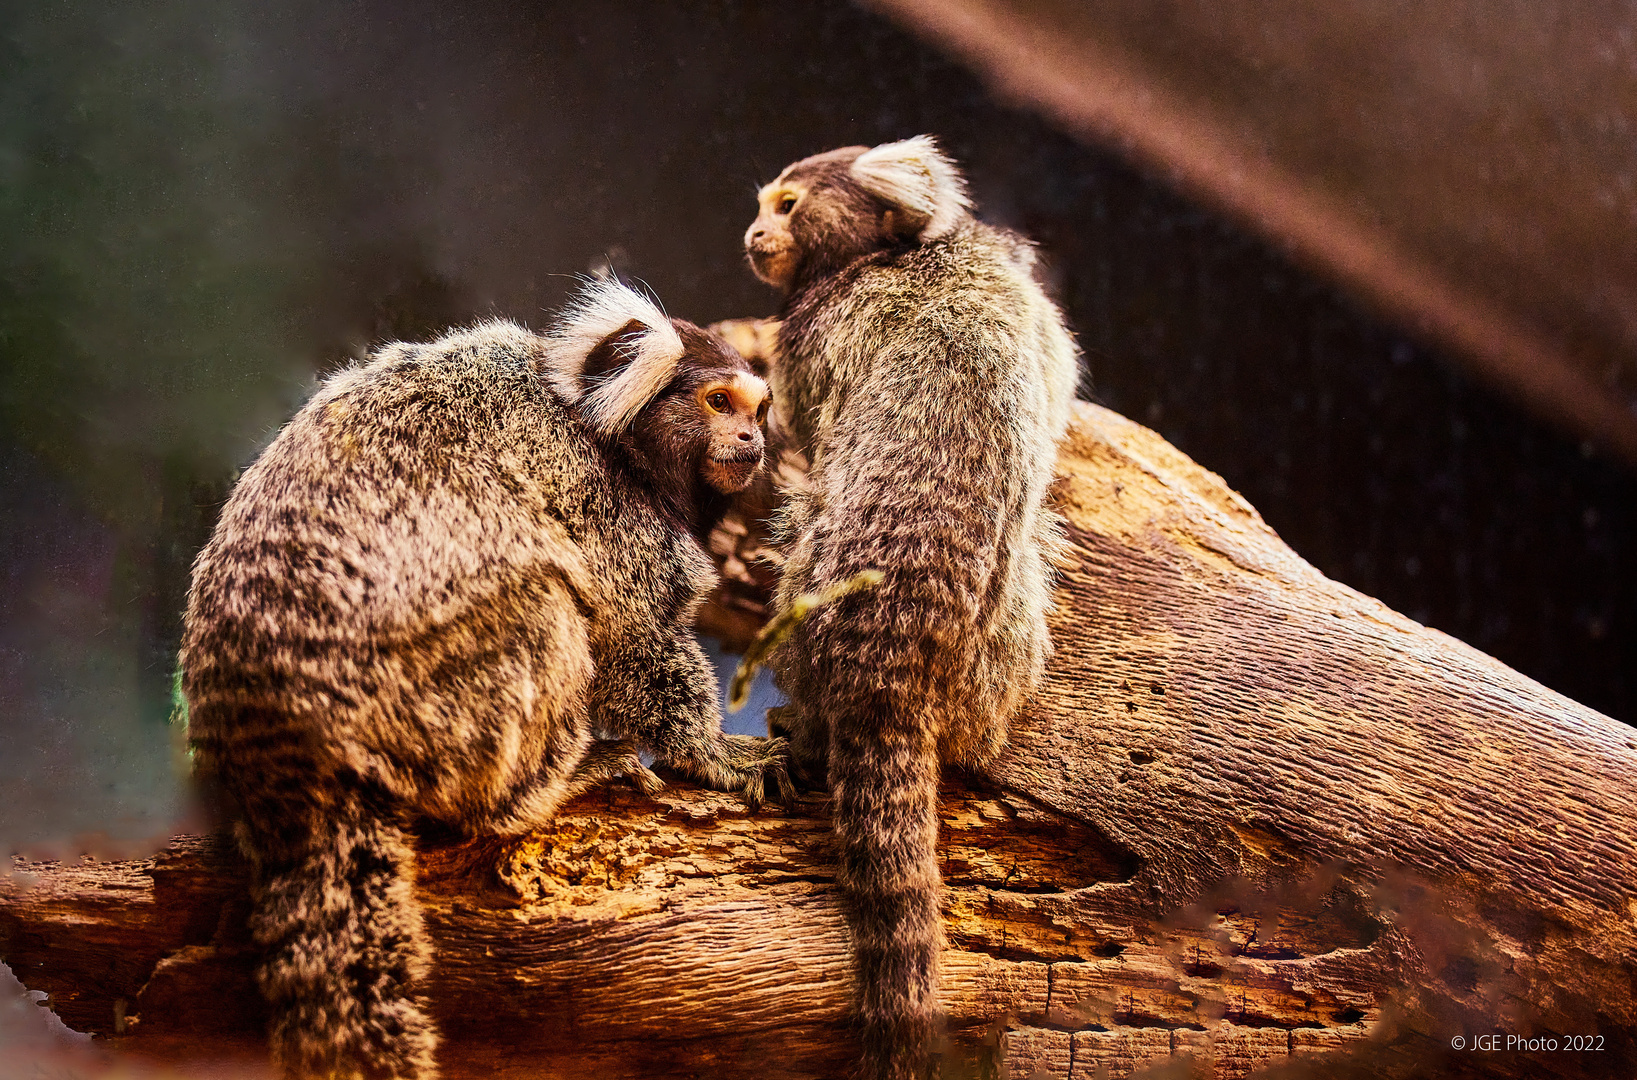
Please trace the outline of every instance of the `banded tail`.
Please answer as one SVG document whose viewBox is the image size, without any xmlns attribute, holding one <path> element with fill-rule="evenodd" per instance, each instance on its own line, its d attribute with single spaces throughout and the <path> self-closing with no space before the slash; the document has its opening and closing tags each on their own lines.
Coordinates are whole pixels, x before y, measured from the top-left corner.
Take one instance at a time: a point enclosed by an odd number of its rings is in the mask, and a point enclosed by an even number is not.
<svg viewBox="0 0 1637 1080">
<path fill-rule="evenodd" d="M 854 949 L 854 1004 L 864 1049 L 861 1080 L 927 1080 L 942 1013 L 937 1000 L 938 963 L 944 939 L 940 902 L 941 881 L 936 857 L 939 760 L 933 726 L 922 719 L 882 703 L 833 720 L 829 774 L 834 801 L 834 824 L 840 844 L 840 885 Z"/>
<path fill-rule="evenodd" d="M 257 858 L 251 929 L 265 956 L 257 978 L 272 1014 L 270 1037 L 275 1065 L 288 1078 L 363 1078 L 367 1080 L 429 1080 L 437 1075 L 433 1057 L 438 1035 L 416 992 L 430 965 L 431 949 L 412 888 L 413 854 L 401 830 L 354 804 L 308 820 L 309 834 L 293 845 L 287 832 L 278 843 L 251 833 L 247 845 Z"/>
</svg>

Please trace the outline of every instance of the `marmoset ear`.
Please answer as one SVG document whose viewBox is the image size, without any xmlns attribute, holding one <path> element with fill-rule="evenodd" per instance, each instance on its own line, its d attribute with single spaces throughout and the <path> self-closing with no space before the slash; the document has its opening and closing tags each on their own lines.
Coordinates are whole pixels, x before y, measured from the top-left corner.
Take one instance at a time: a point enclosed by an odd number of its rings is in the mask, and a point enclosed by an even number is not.
<svg viewBox="0 0 1637 1080">
<path fill-rule="evenodd" d="M 685 347 L 668 317 L 651 299 L 612 278 L 590 282 L 562 314 L 556 326 L 547 335 L 544 376 L 561 398 L 575 406 L 583 419 L 600 434 L 613 435 L 623 432 L 642 409 L 671 382 Z"/>
<path fill-rule="evenodd" d="M 956 165 L 939 149 L 932 136 L 922 135 L 897 142 L 879 145 L 861 154 L 850 166 L 850 176 L 864 189 L 898 208 L 910 227 L 910 233 L 924 240 L 934 239 L 949 232 L 972 209 L 964 179 Z"/>
</svg>

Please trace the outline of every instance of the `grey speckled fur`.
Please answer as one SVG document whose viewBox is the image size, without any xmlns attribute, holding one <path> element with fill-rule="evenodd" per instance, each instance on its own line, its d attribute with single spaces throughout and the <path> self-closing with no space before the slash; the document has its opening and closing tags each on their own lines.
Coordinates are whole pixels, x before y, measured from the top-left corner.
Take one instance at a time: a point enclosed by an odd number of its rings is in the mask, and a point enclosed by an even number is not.
<svg viewBox="0 0 1637 1080">
<path fill-rule="evenodd" d="M 840 880 L 853 938 L 857 1007 L 869 1080 L 918 1080 L 929 1072 L 937 1028 L 937 957 L 942 945 L 935 800 L 941 761 L 981 769 L 1005 744 L 1009 719 L 1041 677 L 1050 646 L 1046 621 L 1059 522 L 1043 502 L 1074 393 L 1078 354 L 1057 310 L 1032 277 L 1033 251 L 1027 240 L 972 219 L 954 166 L 924 137 L 868 150 L 850 147 L 795 163 L 762 191 L 762 211 L 745 240 L 758 275 L 787 288 L 772 379 L 777 409 L 812 464 L 807 490 L 791 499 L 782 522 L 787 557 L 778 603 L 872 568 L 886 575 L 881 586 L 819 611 L 773 661 L 792 707 L 769 720 L 791 738 L 794 762 L 811 778 L 828 777 L 842 853 Z"/>
<path fill-rule="evenodd" d="M 634 756 L 637 745 L 702 782 L 759 798 L 765 772 L 780 769 L 778 743 L 721 734 L 715 673 L 690 632 L 694 611 L 717 577 L 695 537 L 710 522 L 681 520 L 649 490 L 642 454 L 654 452 L 619 401 L 620 430 L 599 430 L 576 417 L 572 390 L 598 334 L 576 348 L 505 323 L 488 323 L 427 345 L 395 344 L 328 380 L 239 481 L 194 569 L 181 662 L 199 773 L 234 818 L 255 870 L 253 934 L 265 953 L 258 980 L 272 1007 L 274 1058 L 289 1076 L 432 1077 L 436 1033 L 417 991 L 432 956 L 411 888 L 413 858 L 405 827 L 423 818 L 464 831 L 519 832 L 539 824 L 577 790 L 621 771 L 654 783 Z M 606 321 L 600 374 L 661 347 L 736 378 L 750 369 L 738 355 L 685 322 L 649 329 L 618 312 Z M 655 393 L 646 373 L 634 393 Z M 611 286 L 594 286 L 605 309 Z M 591 303 L 569 314 L 583 323 Z"/>
</svg>

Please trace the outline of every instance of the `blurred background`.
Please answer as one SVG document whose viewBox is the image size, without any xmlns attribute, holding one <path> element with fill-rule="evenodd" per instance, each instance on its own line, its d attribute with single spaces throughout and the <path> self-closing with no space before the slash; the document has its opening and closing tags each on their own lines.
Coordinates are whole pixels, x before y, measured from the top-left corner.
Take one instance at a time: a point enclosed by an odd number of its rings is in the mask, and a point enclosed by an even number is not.
<svg viewBox="0 0 1637 1080">
<path fill-rule="evenodd" d="M 1418 14 L 1387 3 L 1228 5 L 884 0 L 880 6 L 356 0 L 268 5 L 240 0 L 0 0 L 0 846 L 37 853 L 142 852 L 171 831 L 184 813 L 169 696 L 188 568 L 234 478 L 325 374 L 390 337 L 423 337 L 479 316 L 504 315 L 541 328 L 581 274 L 606 261 L 695 321 L 772 313 L 776 298 L 744 269 L 738 249 L 757 185 L 808 152 L 932 132 L 965 165 L 983 215 L 1036 237 L 1088 363 L 1082 393 L 1154 428 L 1245 495 L 1289 544 L 1325 572 L 1615 718 L 1637 723 L 1637 191 L 1637 10 L 1630 2 L 1451 4 Z"/>
</svg>

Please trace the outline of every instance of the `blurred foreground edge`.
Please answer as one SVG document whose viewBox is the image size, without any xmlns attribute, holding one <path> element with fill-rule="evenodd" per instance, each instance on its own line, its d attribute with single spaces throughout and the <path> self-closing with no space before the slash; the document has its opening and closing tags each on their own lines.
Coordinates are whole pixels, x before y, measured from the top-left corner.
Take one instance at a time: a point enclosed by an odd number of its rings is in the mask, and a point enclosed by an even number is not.
<svg viewBox="0 0 1637 1080">
<path fill-rule="evenodd" d="M 1391 5 L 1355 0 L 1316 6 L 1295 0 L 1225 5 L 1193 0 L 1159 6 L 1134 0 L 1089 4 L 1068 0 L 867 0 L 870 4 L 968 62 L 1004 97 L 1036 108 L 1073 133 L 1129 156 L 1351 290 L 1414 333 L 1439 340 L 1491 382 L 1546 418 L 1637 466 L 1637 162 L 1630 150 L 1637 127 L 1637 13 L 1614 0 L 1584 3 Z"/>
</svg>

